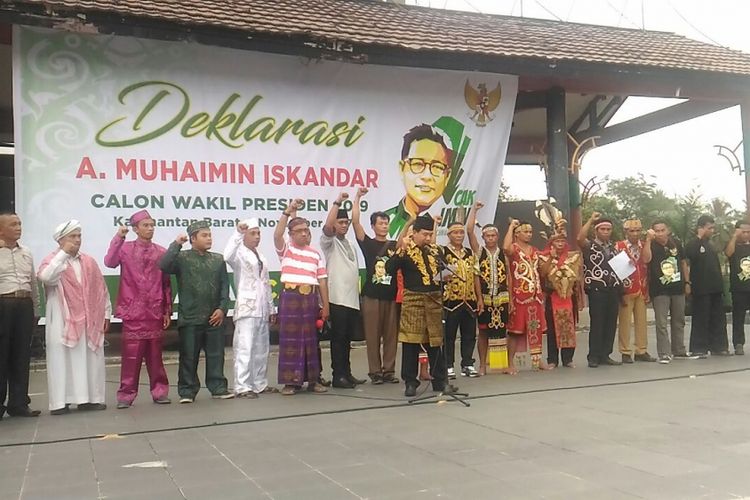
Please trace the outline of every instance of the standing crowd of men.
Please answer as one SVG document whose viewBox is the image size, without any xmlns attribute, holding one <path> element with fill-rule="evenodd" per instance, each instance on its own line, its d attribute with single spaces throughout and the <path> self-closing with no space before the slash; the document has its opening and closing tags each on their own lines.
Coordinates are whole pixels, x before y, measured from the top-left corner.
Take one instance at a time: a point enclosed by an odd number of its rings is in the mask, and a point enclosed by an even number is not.
<svg viewBox="0 0 750 500">
<path fill-rule="evenodd" d="M 345 208 L 349 194 L 341 193 L 333 202 L 323 227 L 319 250 L 312 245 L 309 221 L 296 213 L 305 205 L 298 199 L 286 203 L 272 237 L 281 268 L 278 314 L 274 306 L 268 260 L 260 251 L 261 229 L 256 218 L 240 221 L 221 254 L 212 252 L 212 232 L 206 221 L 195 222 L 166 249 L 153 242 L 155 221 L 145 209 L 136 213 L 115 233 L 103 262 L 107 267 L 120 269 L 120 283 L 114 315 L 122 320 L 122 365 L 116 408 L 128 409 L 137 397 L 141 366 L 145 361 L 153 403 L 169 404 L 169 383 L 162 359 L 162 335 L 172 322 L 171 274 L 175 276 L 179 294 L 177 327 L 179 335 L 178 402 L 192 404 L 201 388 L 198 366 L 201 351 L 205 352 L 205 384 L 214 399 L 256 398 L 265 393 L 327 392 L 329 383 L 323 378 L 319 342 L 320 323 L 330 322 L 332 387 L 350 389 L 366 382 L 353 376 L 350 355 L 352 334 L 362 325 L 367 348 L 368 376 L 373 385 L 400 383 L 396 375 L 397 342 L 401 342 L 401 373 L 407 397 L 414 397 L 423 380 L 443 394 L 454 394 L 457 357 L 461 377 L 474 378 L 495 370 L 516 375 L 515 354 L 528 351 L 533 370 L 573 367 L 578 316 L 587 294 L 590 318 L 588 367 L 612 365 L 729 355 L 723 299 L 723 280 L 717 250 L 711 240 L 716 225 L 709 215 L 698 218 L 695 238 L 683 247 L 663 220 L 655 221 L 645 233 L 639 219 L 624 221 L 625 240 L 612 242 L 613 222 L 595 212 L 576 237 L 580 251 L 569 246 L 566 221 L 558 218 L 550 229 L 545 249 L 534 248 L 532 224 L 513 219 L 501 244 L 499 229 L 491 223 L 476 230 L 480 201 L 472 206 L 465 221 L 447 224 L 447 245 L 435 244 L 438 220 L 424 214 L 407 220 L 396 239 L 389 239 L 389 215 L 378 210 L 370 215 L 371 237 L 360 221 L 360 203 L 368 191 L 360 187 L 353 200 L 351 216 Z M 109 292 L 97 261 L 81 251 L 83 227 L 74 219 L 59 224 L 52 235 L 57 247 L 35 268 L 31 252 L 21 244 L 21 222 L 17 214 L 0 214 L 0 415 L 37 417 L 28 397 L 30 340 L 40 312 L 39 283 L 46 293 L 46 345 L 49 410 L 52 415 L 69 414 L 71 404 L 79 410 L 105 410 L 104 338 L 112 312 Z M 750 223 L 741 220 L 724 251 L 730 262 L 734 354 L 744 354 L 744 319 L 750 304 Z M 232 268 L 236 293 L 234 312 L 234 378 L 232 391 L 224 374 L 224 324 L 230 303 L 227 264 Z M 269 324 L 279 323 L 278 390 L 268 383 Z M 656 317 L 657 358 L 647 352 L 646 310 L 651 303 Z M 688 351 L 684 341 L 685 308 L 687 296 L 692 297 L 692 326 Z M 349 235 L 350 226 L 364 258 L 365 273 L 360 295 L 359 259 Z M 624 273 L 613 259 L 624 253 L 630 269 Z M 616 332 L 621 360 L 612 358 Z M 544 333 L 547 337 L 547 358 L 542 359 Z M 131 228 L 137 238 L 126 241 Z"/>
</svg>

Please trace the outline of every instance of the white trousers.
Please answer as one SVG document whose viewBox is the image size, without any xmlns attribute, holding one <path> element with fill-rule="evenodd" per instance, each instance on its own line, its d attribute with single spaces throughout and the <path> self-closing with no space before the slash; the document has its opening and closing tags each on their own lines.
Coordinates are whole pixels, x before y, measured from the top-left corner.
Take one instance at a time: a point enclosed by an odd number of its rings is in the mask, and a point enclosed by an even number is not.
<svg viewBox="0 0 750 500">
<path fill-rule="evenodd" d="M 235 394 L 251 391 L 259 394 L 268 386 L 267 371 L 267 365 L 269 353 L 269 324 L 266 318 L 245 317 L 235 321 L 235 328 L 233 341 L 234 361 L 234 390 Z"/>
<path fill-rule="evenodd" d="M 49 410 L 62 409 L 66 404 L 105 403 L 105 360 L 103 347 L 94 352 L 88 348 L 85 336 L 81 338 L 77 345 L 72 348 L 63 345 L 59 335 L 48 335 L 46 349 Z"/>
</svg>

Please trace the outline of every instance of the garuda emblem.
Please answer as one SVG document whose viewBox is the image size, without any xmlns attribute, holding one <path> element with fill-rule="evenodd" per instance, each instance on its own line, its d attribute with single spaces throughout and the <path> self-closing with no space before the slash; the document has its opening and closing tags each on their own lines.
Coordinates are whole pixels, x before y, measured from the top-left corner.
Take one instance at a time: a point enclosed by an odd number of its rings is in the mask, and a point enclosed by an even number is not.
<svg viewBox="0 0 750 500">
<path fill-rule="evenodd" d="M 501 100 L 502 91 L 499 81 L 496 88 L 490 92 L 487 91 L 487 87 L 485 83 L 479 83 L 477 89 L 473 88 L 467 78 L 464 91 L 464 95 L 467 106 L 471 109 L 473 113 L 469 118 L 478 126 L 484 126 L 494 119 L 493 111 L 497 108 Z"/>
</svg>

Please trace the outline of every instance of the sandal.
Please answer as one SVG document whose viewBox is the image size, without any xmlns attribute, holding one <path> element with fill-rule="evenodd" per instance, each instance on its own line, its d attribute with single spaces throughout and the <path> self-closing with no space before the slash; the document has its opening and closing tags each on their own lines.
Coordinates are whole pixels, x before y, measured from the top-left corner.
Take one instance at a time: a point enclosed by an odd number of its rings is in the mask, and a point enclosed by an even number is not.
<svg viewBox="0 0 750 500">
<path fill-rule="evenodd" d="M 278 388 L 270 386 L 267 386 L 264 390 L 260 391 L 259 395 L 260 394 L 275 394 L 280 392 Z"/>
<path fill-rule="evenodd" d="M 328 392 L 328 389 L 321 384 L 319 383 L 313 383 L 312 385 L 308 384 L 307 390 L 314 393 L 319 394 Z"/>
<path fill-rule="evenodd" d="M 235 397 L 239 399 L 257 399 L 258 395 L 255 393 L 251 391 L 247 391 L 238 394 L 237 393 Z"/>
<path fill-rule="evenodd" d="M 297 390 L 294 386 L 289 385 L 285 385 L 281 392 L 282 395 L 288 396 L 296 394 Z"/>
</svg>

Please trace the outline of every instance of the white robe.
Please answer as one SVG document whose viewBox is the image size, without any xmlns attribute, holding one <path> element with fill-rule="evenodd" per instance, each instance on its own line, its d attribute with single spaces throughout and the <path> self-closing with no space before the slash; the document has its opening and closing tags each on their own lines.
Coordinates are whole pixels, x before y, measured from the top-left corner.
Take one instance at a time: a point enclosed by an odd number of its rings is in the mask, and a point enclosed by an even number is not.
<svg viewBox="0 0 750 500">
<path fill-rule="evenodd" d="M 234 392 L 238 394 L 249 391 L 260 393 L 268 386 L 267 373 L 267 364 L 269 352 L 269 317 L 273 310 L 273 302 L 267 261 L 262 254 L 258 253 L 263 266 L 261 270 L 257 256 L 242 243 L 243 235 L 239 233 L 234 233 L 227 244 L 224 253 L 224 258 L 233 269 L 236 295 L 236 299 L 233 319 L 235 326 L 233 342 L 234 360 Z"/>
<path fill-rule="evenodd" d="M 46 291 L 46 349 L 49 410 L 59 409 L 68 404 L 105 403 L 105 360 L 103 346 L 93 352 L 87 345 L 87 331 L 83 334 L 76 346 L 71 348 L 63 345 L 65 317 L 69 314 L 62 287 L 61 276 L 68 266 L 72 266 L 77 280 L 81 281 L 81 266 L 79 256 L 72 257 L 60 250 L 46 267 L 39 272 L 39 279 L 44 283 Z M 109 319 L 112 311 L 109 295 L 107 292 L 105 308 L 105 319 Z"/>
</svg>

